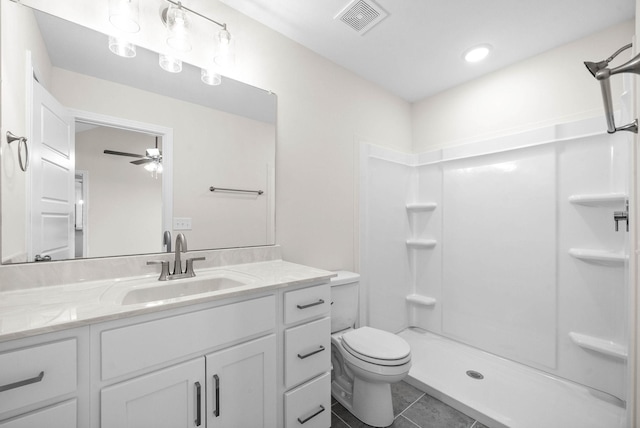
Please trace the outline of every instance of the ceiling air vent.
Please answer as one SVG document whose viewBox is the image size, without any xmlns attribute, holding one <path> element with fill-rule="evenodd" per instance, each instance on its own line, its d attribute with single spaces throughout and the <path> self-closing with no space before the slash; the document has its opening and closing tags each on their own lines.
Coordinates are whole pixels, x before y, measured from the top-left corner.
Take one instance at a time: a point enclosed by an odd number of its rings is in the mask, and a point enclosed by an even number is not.
<svg viewBox="0 0 640 428">
<path fill-rule="evenodd" d="M 380 6 L 376 4 L 371 0 L 355 0 L 351 2 L 340 12 L 334 18 L 339 20 L 345 23 L 361 35 L 365 33 L 376 25 L 389 15 Z"/>
</svg>

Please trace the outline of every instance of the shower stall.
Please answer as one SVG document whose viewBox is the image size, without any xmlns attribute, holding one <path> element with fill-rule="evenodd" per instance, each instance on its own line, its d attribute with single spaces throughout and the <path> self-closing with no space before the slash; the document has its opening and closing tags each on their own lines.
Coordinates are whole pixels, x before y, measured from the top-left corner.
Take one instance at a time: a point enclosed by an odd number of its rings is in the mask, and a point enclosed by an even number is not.
<svg viewBox="0 0 640 428">
<path fill-rule="evenodd" d="M 361 213 L 361 323 L 401 334 L 412 346 L 413 360 L 409 381 L 491 426 L 528 427 L 624 427 L 627 390 L 629 263 L 628 208 L 632 137 L 630 133 L 607 134 L 601 117 L 414 155 L 404 154 L 366 144 L 361 147 L 360 209 Z"/>
</svg>

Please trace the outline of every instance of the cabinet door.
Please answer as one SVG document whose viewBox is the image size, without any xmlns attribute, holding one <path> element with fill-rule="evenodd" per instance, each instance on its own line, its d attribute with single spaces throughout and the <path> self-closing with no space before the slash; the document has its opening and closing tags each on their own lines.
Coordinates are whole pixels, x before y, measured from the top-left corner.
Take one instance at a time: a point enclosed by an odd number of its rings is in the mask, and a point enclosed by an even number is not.
<svg viewBox="0 0 640 428">
<path fill-rule="evenodd" d="M 276 390 L 275 335 L 270 335 L 263 338 L 258 339 L 213 353 L 206 357 L 207 385 L 207 428 L 276 428 Z"/>
<path fill-rule="evenodd" d="M 204 417 L 205 394 L 204 389 L 204 358 L 198 358 L 127 381 L 104 388 L 101 393 L 101 428 L 172 428 L 205 426 Z"/>
</svg>

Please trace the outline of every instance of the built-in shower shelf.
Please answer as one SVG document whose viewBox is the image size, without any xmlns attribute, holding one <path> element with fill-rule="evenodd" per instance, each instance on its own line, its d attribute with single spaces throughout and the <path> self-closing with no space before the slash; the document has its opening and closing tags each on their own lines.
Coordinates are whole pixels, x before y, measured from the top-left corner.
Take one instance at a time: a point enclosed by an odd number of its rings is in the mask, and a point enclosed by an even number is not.
<svg viewBox="0 0 640 428">
<path fill-rule="evenodd" d="M 422 249 L 428 249 L 433 248 L 436 246 L 437 242 L 436 240 L 424 239 L 410 239 L 406 241 L 406 243 L 407 247 L 411 248 Z"/>
<path fill-rule="evenodd" d="M 436 303 L 436 299 L 431 297 L 421 295 L 417 294 L 406 295 L 406 301 L 413 304 L 421 306 L 434 306 Z"/>
<path fill-rule="evenodd" d="M 628 199 L 628 195 L 621 193 L 601 193 L 597 194 L 579 194 L 573 195 L 569 197 L 569 203 L 576 204 L 588 206 L 596 206 L 612 204 L 620 204 L 624 203 Z"/>
<path fill-rule="evenodd" d="M 436 203 L 410 203 L 405 206 L 408 212 L 428 211 L 432 211 L 436 209 L 437 205 Z"/>
<path fill-rule="evenodd" d="M 587 349 L 609 356 L 623 360 L 627 360 L 628 354 L 628 350 L 626 346 L 615 342 L 580 333 L 570 332 L 569 335 L 572 341 L 577 345 L 585 349 Z"/>
<path fill-rule="evenodd" d="M 606 265 L 623 265 L 628 260 L 628 256 L 624 253 L 599 250 L 584 249 L 570 248 L 569 253 L 572 257 L 588 262 Z"/>
</svg>

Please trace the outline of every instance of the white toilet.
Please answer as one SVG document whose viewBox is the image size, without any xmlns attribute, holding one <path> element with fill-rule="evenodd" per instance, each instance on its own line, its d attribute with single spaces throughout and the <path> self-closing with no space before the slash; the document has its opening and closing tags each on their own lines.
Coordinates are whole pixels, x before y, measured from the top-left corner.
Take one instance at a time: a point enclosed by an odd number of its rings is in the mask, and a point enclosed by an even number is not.
<svg viewBox="0 0 640 428">
<path fill-rule="evenodd" d="M 411 354 L 409 344 L 403 339 L 391 333 L 369 327 L 354 328 L 358 310 L 359 274 L 341 271 L 331 281 L 331 319 L 332 393 L 333 397 L 362 422 L 375 427 L 386 427 L 392 424 L 394 419 L 390 384 L 401 381 L 408 373 L 411 366 Z"/>
</svg>

